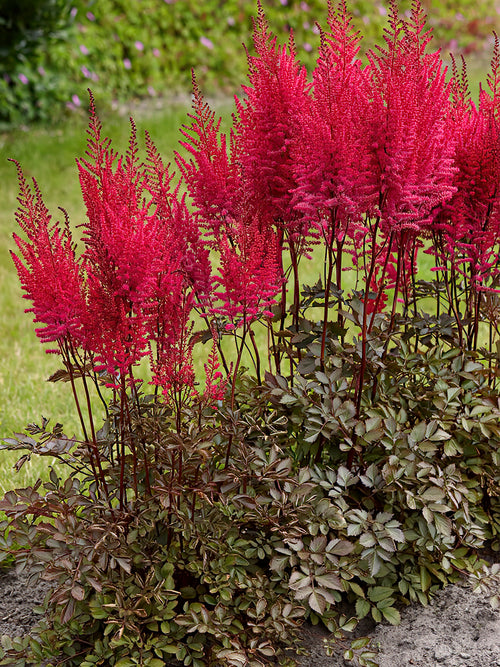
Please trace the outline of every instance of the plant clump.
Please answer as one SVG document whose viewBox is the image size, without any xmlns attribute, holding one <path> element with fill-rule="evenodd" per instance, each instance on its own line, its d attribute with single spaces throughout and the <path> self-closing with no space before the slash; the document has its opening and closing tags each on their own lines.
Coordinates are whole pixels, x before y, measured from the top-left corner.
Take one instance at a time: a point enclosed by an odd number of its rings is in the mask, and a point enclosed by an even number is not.
<svg viewBox="0 0 500 667">
<path fill-rule="evenodd" d="M 51 456 L 60 462 L 46 483 L 7 492 L 0 506 L 6 516 L 0 545 L 4 558 L 14 549 L 18 568 L 51 582 L 38 627 L 28 637 L 2 640 L 2 664 L 109 665 L 118 667 L 176 665 L 253 667 L 292 663 L 302 622 L 322 623 L 341 640 L 364 618 L 398 624 L 402 606 L 428 602 L 437 590 L 467 573 L 488 586 L 497 576 L 480 557 L 481 547 L 500 549 L 500 440 L 498 299 L 500 96 L 499 44 L 496 39 L 490 74 L 476 106 L 469 93 L 465 65 L 448 73 L 433 45 L 420 2 L 414 0 L 409 16 L 401 17 L 395 0 L 390 3 L 384 45 L 360 58 L 361 38 L 343 1 L 330 6 L 312 79 L 297 58 L 294 41 L 279 45 L 260 6 L 254 25 L 254 53 L 248 53 L 249 79 L 236 103 L 232 130 L 227 136 L 194 81 L 193 107 L 176 158 L 178 180 L 146 134 L 146 158 L 141 161 L 134 122 L 126 155 L 118 155 L 105 137 L 91 97 L 87 152 L 77 165 L 86 210 L 79 251 L 69 219 L 54 223 L 35 181 L 31 186 L 18 165 L 20 189 L 14 262 L 41 339 L 63 364 L 50 380 L 64 382 L 73 394 L 82 432 L 71 438 L 45 418 L 5 441 L 2 447 L 23 452 L 17 468 L 35 455 Z M 344 657 L 361 665 L 376 665 L 376 652 L 363 637 L 352 642 Z M 195 367 L 201 345 L 205 344 L 204 382 L 200 384 Z M 301 276 L 313 265 L 321 270 L 316 283 L 306 284 Z"/>
</svg>

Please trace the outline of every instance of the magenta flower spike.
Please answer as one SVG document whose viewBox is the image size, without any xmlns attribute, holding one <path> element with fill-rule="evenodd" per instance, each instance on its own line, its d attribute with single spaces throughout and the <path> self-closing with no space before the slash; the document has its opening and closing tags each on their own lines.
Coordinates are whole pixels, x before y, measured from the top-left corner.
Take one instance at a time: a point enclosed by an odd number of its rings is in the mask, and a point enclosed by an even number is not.
<svg viewBox="0 0 500 667">
<path fill-rule="evenodd" d="M 76 258 L 75 247 L 67 220 L 64 226 L 54 223 L 44 203 L 37 183 L 33 179 L 33 189 L 30 188 L 18 163 L 16 163 L 20 185 L 19 207 L 16 213 L 17 222 L 26 235 L 26 240 L 14 233 L 14 238 L 20 254 L 11 253 L 17 270 L 25 298 L 32 302 L 32 306 L 26 310 L 34 314 L 34 322 L 42 325 L 35 330 L 42 343 L 62 343 L 70 340 L 77 345 L 82 344 L 83 338 L 82 324 L 86 315 L 85 292 L 82 271 L 82 263 Z"/>
<path fill-rule="evenodd" d="M 380 188 L 379 205 L 383 232 L 389 234 L 394 231 L 397 235 L 405 229 L 417 234 L 428 229 L 444 204 L 449 200 L 455 191 L 453 180 L 455 169 L 453 160 L 455 149 L 453 138 L 449 133 L 450 97 L 450 85 L 446 80 L 446 73 L 439 52 L 427 53 L 426 50 L 432 38 L 431 31 L 424 31 L 426 17 L 418 0 L 413 1 L 410 19 L 404 20 L 399 16 L 395 0 L 390 0 L 389 27 L 385 35 L 386 47 L 369 54 L 370 68 L 376 94 L 379 99 L 377 135 L 374 139 L 374 155 L 379 167 Z"/>
</svg>

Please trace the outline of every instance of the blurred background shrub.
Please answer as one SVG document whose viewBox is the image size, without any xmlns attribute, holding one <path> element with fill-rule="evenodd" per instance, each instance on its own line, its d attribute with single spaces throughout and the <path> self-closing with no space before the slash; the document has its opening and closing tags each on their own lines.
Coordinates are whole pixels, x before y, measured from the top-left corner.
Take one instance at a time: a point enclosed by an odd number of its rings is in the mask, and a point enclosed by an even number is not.
<svg viewBox="0 0 500 667">
<path fill-rule="evenodd" d="M 144 99 L 189 92 L 193 67 L 205 93 L 235 93 L 246 71 L 246 58 L 242 42 L 249 44 L 249 32 L 256 7 L 255 0 L 89 0 L 0 0 L 0 127 L 30 123 L 35 120 L 56 121 L 64 111 L 70 112 L 87 105 L 87 87 L 93 90 L 101 106 L 114 100 L 137 98 Z M 426 0 L 425 5 L 438 45 L 457 54 L 481 54 L 492 40 L 492 33 L 500 22 L 493 2 L 486 0 Z M 300 58 L 309 68 L 315 62 L 319 31 L 315 23 L 325 24 L 327 0 L 262 0 L 271 28 L 284 41 L 292 28 Z M 387 0 L 352 0 L 348 4 L 365 36 L 365 49 L 380 42 L 387 15 Z M 402 13 L 409 8 L 411 0 L 404 0 L 399 3 Z"/>
</svg>

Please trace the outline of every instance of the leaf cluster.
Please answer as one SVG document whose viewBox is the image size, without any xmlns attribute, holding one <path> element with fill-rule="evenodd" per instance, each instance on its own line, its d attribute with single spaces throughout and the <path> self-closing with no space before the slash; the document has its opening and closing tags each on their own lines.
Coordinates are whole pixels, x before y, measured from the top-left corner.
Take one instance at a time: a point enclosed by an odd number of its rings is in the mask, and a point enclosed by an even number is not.
<svg viewBox="0 0 500 667">
<path fill-rule="evenodd" d="M 29 455 L 50 451 L 73 469 L 65 480 L 52 471 L 50 483 L 9 492 L 0 505 L 8 518 L 2 527 L 9 530 L 1 545 L 5 555 L 15 544 L 18 568 L 52 583 L 38 628 L 29 638 L 3 642 L 4 665 L 49 659 L 71 665 L 164 665 L 168 664 L 257 666 L 290 659 L 282 648 L 297 646 L 297 631 L 305 618 L 327 625 L 334 641 L 346 637 L 362 618 L 399 624 L 402 605 L 426 603 L 439 588 L 468 572 L 491 591 L 499 574 L 478 557 L 478 550 L 487 543 L 498 550 L 500 529 L 500 409 L 478 352 L 466 352 L 441 339 L 439 318 L 423 315 L 400 317 L 389 331 L 382 313 L 371 337 L 361 411 L 357 413 L 353 400 L 353 369 L 359 362 L 359 340 L 342 346 L 336 337 L 329 338 L 323 364 L 313 322 L 304 321 L 294 339 L 301 347 L 301 361 L 293 379 L 268 373 L 264 387 L 242 372 L 236 387 L 237 407 L 214 409 L 192 405 L 179 434 L 170 411 L 149 396 L 130 403 L 134 433 L 143 444 L 144 463 L 125 465 L 125 479 L 121 480 L 121 466 L 110 457 L 118 436 L 111 411 L 97 438 L 106 463 L 107 499 L 97 497 L 87 449 L 63 437 L 60 428 L 31 425 L 28 435 L 7 440 L 4 447 L 29 450 Z M 345 656 L 373 666 L 377 658 L 366 640 L 356 639 Z M 118 507 L 119 488 L 123 483 L 139 490 L 122 512 Z M 356 300 L 345 304 L 345 314 L 356 318 Z"/>
</svg>

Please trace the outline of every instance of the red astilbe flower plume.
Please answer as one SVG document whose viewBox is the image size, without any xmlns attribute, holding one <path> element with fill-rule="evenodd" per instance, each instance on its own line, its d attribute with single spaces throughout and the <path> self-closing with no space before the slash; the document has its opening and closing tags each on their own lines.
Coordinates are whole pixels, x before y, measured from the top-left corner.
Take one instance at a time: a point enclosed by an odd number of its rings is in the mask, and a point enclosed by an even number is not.
<svg viewBox="0 0 500 667">
<path fill-rule="evenodd" d="M 386 47 L 368 55 L 376 91 L 383 103 L 378 129 L 379 135 L 374 148 L 380 167 L 380 204 L 382 228 L 386 233 L 413 230 L 414 234 L 429 227 L 442 206 L 454 193 L 453 178 L 454 170 L 453 163 L 454 145 L 448 127 L 450 89 L 445 79 L 446 72 L 438 52 L 425 53 L 432 36 L 430 31 L 424 32 L 426 17 L 418 0 L 413 0 L 410 19 L 403 21 L 398 15 L 396 0 L 391 0 L 390 7 L 389 27 L 385 32 Z"/>
<path fill-rule="evenodd" d="M 135 127 L 133 123 L 128 152 L 125 157 L 119 157 L 112 151 L 108 140 L 101 137 L 101 126 L 91 102 L 90 138 L 88 158 L 78 161 L 82 193 L 87 209 L 87 222 L 83 225 L 85 246 L 84 259 L 87 268 L 89 299 L 89 317 L 85 327 L 88 346 L 96 352 L 96 360 L 112 375 L 124 376 L 147 352 L 147 339 L 145 325 L 145 310 L 154 292 L 156 274 L 160 268 L 162 253 L 157 216 L 150 214 L 149 206 L 144 199 L 144 172 L 138 163 Z"/>
<path fill-rule="evenodd" d="M 299 243 L 303 242 L 307 229 L 304 225 L 303 215 L 293 207 L 293 191 L 297 186 L 294 170 L 293 147 L 298 138 L 298 127 L 303 109 L 309 102 L 309 88 L 305 69 L 297 60 L 292 36 L 288 46 L 278 46 L 276 38 L 270 32 L 262 7 L 259 2 L 258 17 L 254 24 L 254 43 L 256 56 L 249 56 L 249 85 L 242 86 L 245 96 L 243 100 L 236 99 L 236 110 L 231 150 L 233 161 L 240 165 L 245 206 L 258 213 L 264 207 L 268 218 L 279 226 L 280 235 Z"/>
<path fill-rule="evenodd" d="M 199 219 L 200 225 L 206 229 L 209 234 L 217 239 L 225 233 L 226 221 L 235 217 L 240 191 L 240 176 L 238 167 L 230 159 L 228 154 L 227 137 L 221 130 L 222 119 L 215 120 L 215 114 L 203 98 L 193 72 L 193 113 L 188 115 L 191 120 L 191 126 L 183 126 L 182 133 L 186 140 L 179 143 L 189 152 L 191 157 L 187 159 L 176 153 L 176 161 L 185 181 Z"/>
<path fill-rule="evenodd" d="M 164 396 L 170 404 L 176 404 L 179 413 L 182 403 L 195 392 L 195 375 L 192 360 L 193 339 L 192 334 L 193 324 L 190 318 L 193 307 L 199 306 L 205 311 L 212 301 L 212 282 L 209 250 L 201 237 L 197 222 L 187 207 L 185 195 L 180 196 L 180 184 L 172 191 L 170 187 L 171 177 L 150 137 L 146 134 L 146 142 L 148 157 L 145 186 L 151 197 L 150 205 L 154 207 L 159 220 L 163 262 L 157 276 L 154 298 L 147 319 L 150 359 L 153 376 L 152 383 L 161 388 Z"/>
<path fill-rule="evenodd" d="M 500 52 L 498 39 L 495 35 L 495 44 L 488 81 L 489 92 L 481 87 L 478 108 L 470 98 L 465 66 L 460 80 L 455 67 L 453 121 L 456 140 L 455 162 L 457 169 L 453 183 L 456 188 L 456 193 L 445 208 L 435 227 L 442 235 L 442 242 L 438 251 L 439 263 L 447 265 L 448 260 L 459 273 L 468 278 L 476 290 L 484 290 L 494 284 L 499 273 L 497 260 L 500 235 Z"/>
<path fill-rule="evenodd" d="M 44 324 L 36 330 L 36 334 L 43 343 L 70 341 L 72 345 L 78 346 L 82 338 L 82 319 L 85 315 L 86 307 L 81 262 L 76 258 L 75 249 L 67 218 L 63 227 L 58 223 L 54 223 L 44 203 L 37 183 L 33 178 L 33 190 L 29 186 L 18 163 L 16 161 L 20 191 L 18 199 L 19 207 L 16 213 L 16 220 L 27 236 L 27 240 L 20 238 L 17 234 L 13 235 L 20 254 L 11 253 L 24 293 L 24 297 L 32 302 L 33 306 L 25 311 L 34 313 L 34 322 Z M 57 350 L 46 350 L 52 352 Z"/>
<path fill-rule="evenodd" d="M 226 317 L 231 324 L 229 328 L 248 325 L 263 315 L 267 315 L 277 293 L 280 289 L 283 281 L 281 269 L 277 258 L 279 245 L 277 234 L 269 226 L 261 224 L 255 216 L 247 224 L 241 223 L 233 230 L 234 242 L 230 243 L 227 239 L 223 240 L 220 247 L 221 257 L 219 275 L 214 276 L 215 288 L 214 294 L 222 303 L 212 308 L 212 312 Z"/>
<path fill-rule="evenodd" d="M 169 166 L 164 164 L 150 136 L 146 133 L 146 144 L 148 156 L 146 167 L 146 181 L 145 186 L 151 197 L 150 205 L 155 208 L 155 214 L 159 219 L 163 236 L 164 253 L 167 252 L 170 266 L 174 266 L 183 273 L 195 294 L 197 304 L 203 306 L 207 305 L 210 299 L 211 291 L 211 265 L 209 255 L 209 249 L 200 235 L 200 230 L 197 219 L 190 213 L 186 201 L 186 196 L 180 194 L 181 184 L 179 183 L 174 190 L 170 189 L 172 177 L 169 172 Z"/>
<path fill-rule="evenodd" d="M 304 113 L 301 125 L 301 139 L 296 145 L 296 178 L 299 184 L 296 194 L 297 208 L 303 211 L 317 224 L 321 220 L 329 221 L 334 217 L 338 226 L 345 226 L 348 220 L 359 221 L 366 213 L 370 214 L 378 202 L 378 169 L 372 150 L 374 140 L 374 111 L 372 83 L 358 56 L 361 36 L 355 30 L 344 0 L 334 10 L 333 3 L 329 2 L 328 20 L 329 32 L 322 32 L 319 56 L 313 75 L 313 98 L 311 104 L 303 106 Z"/>
<path fill-rule="evenodd" d="M 164 256 L 165 260 L 162 270 L 158 273 L 154 299 L 149 312 L 147 322 L 151 364 L 153 375 L 153 383 L 161 387 L 169 402 L 183 401 L 194 392 L 195 379 L 192 361 L 192 350 L 193 346 L 191 312 L 195 306 L 208 307 L 212 299 L 212 282 L 208 252 L 199 237 L 196 225 L 186 206 L 185 198 L 172 201 L 169 215 L 162 219 L 164 226 L 164 246 L 167 251 Z"/>
<path fill-rule="evenodd" d="M 110 141 L 102 137 L 101 127 L 92 102 L 89 135 L 88 159 L 78 161 L 82 190 L 89 220 L 84 225 L 85 254 L 89 302 L 89 316 L 85 327 L 87 343 L 96 354 L 97 361 L 114 377 L 131 375 L 132 366 L 147 354 L 154 358 L 153 376 L 160 385 L 172 384 L 170 371 L 166 366 L 179 351 L 185 368 L 191 365 L 191 349 L 186 344 L 183 328 L 188 327 L 188 321 L 194 298 L 189 292 L 197 292 L 200 300 L 208 298 L 211 284 L 208 251 L 201 242 L 197 226 L 188 211 L 184 200 L 179 197 L 179 188 L 171 190 L 172 177 L 160 157 L 150 137 L 146 138 L 148 160 L 145 165 L 139 162 L 135 127 L 133 121 L 128 151 L 121 157 L 111 150 Z M 180 359 L 174 363 L 179 375 Z M 194 378 L 187 383 L 193 386 Z"/>
<path fill-rule="evenodd" d="M 206 380 L 205 381 L 205 389 L 202 398 L 202 402 L 211 407 L 215 408 L 217 404 L 224 399 L 225 394 L 228 383 L 228 378 L 224 378 L 220 368 L 220 364 L 218 350 L 216 341 L 217 337 L 217 332 L 213 331 L 212 349 L 204 366 Z"/>
<path fill-rule="evenodd" d="M 161 387 L 162 392 L 168 403 L 175 404 L 180 409 L 182 403 L 190 396 L 194 394 L 195 376 L 192 358 L 192 352 L 194 341 L 192 334 L 193 324 L 190 317 L 193 306 L 193 293 L 186 291 L 186 281 L 182 274 L 170 272 L 162 275 L 159 280 L 158 291 L 162 298 L 158 299 L 152 314 L 151 322 L 157 325 L 157 330 L 150 339 L 150 356 L 152 375 L 152 384 Z"/>
</svg>

